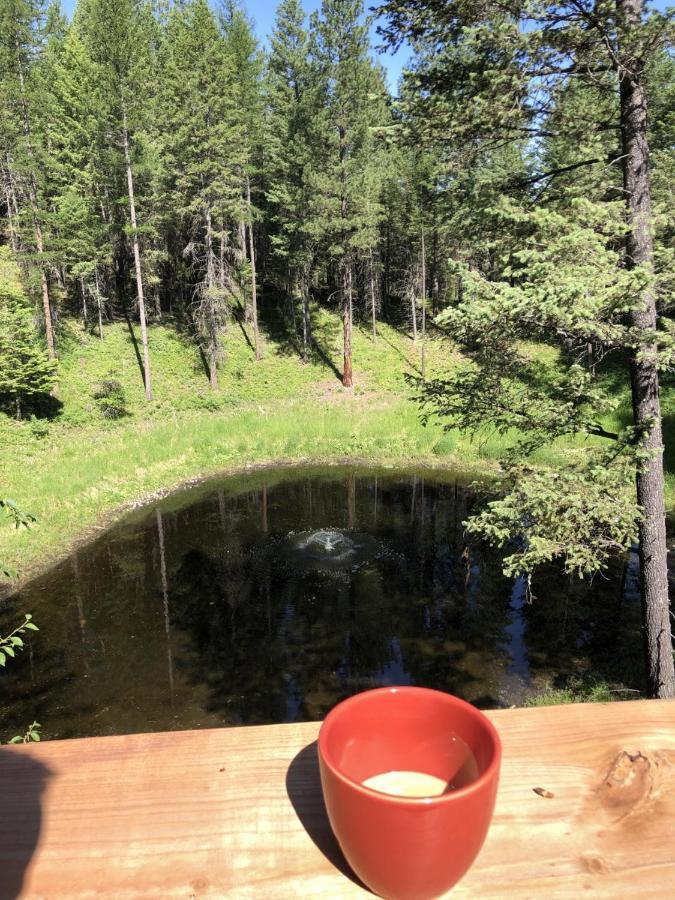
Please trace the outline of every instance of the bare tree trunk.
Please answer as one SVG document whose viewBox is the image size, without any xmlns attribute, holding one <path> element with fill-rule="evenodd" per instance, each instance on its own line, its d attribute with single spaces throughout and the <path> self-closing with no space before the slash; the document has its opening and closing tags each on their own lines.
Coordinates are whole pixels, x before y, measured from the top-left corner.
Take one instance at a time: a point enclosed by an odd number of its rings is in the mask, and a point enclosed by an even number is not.
<svg viewBox="0 0 675 900">
<path fill-rule="evenodd" d="M 9 182 L 10 175 L 8 171 L 7 177 L 7 181 L 4 186 L 5 190 L 5 199 L 7 211 L 7 217 L 10 240 L 12 250 L 16 253 L 18 250 L 18 239 L 13 220 L 12 195 L 11 188 Z"/>
<path fill-rule="evenodd" d="M 86 291 L 84 279 L 81 275 L 79 280 L 82 298 L 82 305 L 83 317 L 85 328 L 88 323 L 88 319 L 86 299 Z"/>
<path fill-rule="evenodd" d="M 343 364 L 343 386 L 351 388 L 353 384 L 352 353 L 352 279 L 351 260 L 343 260 L 342 265 L 343 323 L 343 341 L 344 345 Z"/>
<path fill-rule="evenodd" d="M 247 176 L 246 187 L 247 185 L 247 201 L 249 220 L 248 228 L 249 232 L 250 261 L 251 265 L 251 312 L 254 335 L 255 356 L 257 361 L 261 359 L 261 354 L 259 330 L 258 323 L 257 300 L 256 266 L 252 214 L 250 180 Z"/>
<path fill-rule="evenodd" d="M 431 271 L 430 275 L 431 287 L 432 313 L 434 317 L 438 312 L 439 289 L 438 270 L 438 228 L 434 226 L 432 241 L 432 250 Z"/>
<path fill-rule="evenodd" d="M 224 222 L 221 222 L 221 231 L 219 245 L 219 271 L 218 276 L 219 286 L 221 290 L 225 290 L 225 231 Z"/>
<path fill-rule="evenodd" d="M 641 600 L 649 695 L 662 698 L 675 698 L 675 675 L 668 590 L 666 530 L 665 525 L 662 426 L 656 351 L 657 312 L 653 288 L 649 285 L 631 315 L 632 325 L 641 339 L 634 351 L 631 368 L 632 399 L 634 422 L 643 435 L 642 446 L 649 453 L 638 467 L 636 482 L 638 502 L 643 511 L 639 527 Z M 653 241 L 651 229 L 651 203 L 649 177 L 649 152 L 647 138 L 647 100 L 642 59 L 628 47 L 620 47 L 620 95 L 624 186 L 631 230 L 626 239 L 626 263 L 629 268 L 641 266 L 651 270 L 653 264 Z M 630 45 L 630 34 L 639 28 L 643 4 L 641 0 L 618 0 L 617 9 Z"/>
<path fill-rule="evenodd" d="M 40 273 L 41 289 L 47 346 L 49 359 L 53 360 L 56 359 L 55 343 L 48 282 L 44 264 L 40 264 Z M 41 227 L 37 215 L 37 211 L 34 205 L 34 229 L 37 249 L 39 257 L 44 257 L 44 248 Z M 56 386 L 51 393 L 56 394 Z"/>
<path fill-rule="evenodd" d="M 390 281 L 391 259 L 391 227 L 389 219 L 387 219 L 386 230 L 385 261 L 384 259 L 384 275 L 383 280 L 384 284 L 385 304 L 390 293 Z"/>
<path fill-rule="evenodd" d="M 49 292 L 49 287 L 45 268 L 43 236 L 38 213 L 37 192 L 37 183 L 35 171 L 31 169 L 28 179 L 28 191 L 33 221 L 35 240 L 37 252 L 40 259 L 40 274 L 43 308 L 48 356 L 50 360 L 56 359 L 55 344 Z M 23 129 L 26 140 L 26 147 L 30 160 L 34 160 L 29 116 L 25 88 L 24 77 L 19 46 L 17 41 L 16 49 L 17 55 L 17 68 L 19 79 Z M 57 385 L 52 391 L 53 396 L 57 394 Z"/>
<path fill-rule="evenodd" d="M 99 282 L 98 271 L 97 267 L 95 267 L 94 272 L 95 276 L 96 294 L 98 317 L 98 324 L 100 340 L 103 340 L 102 305 Z"/>
<path fill-rule="evenodd" d="M 372 247 L 369 247 L 369 282 L 371 302 L 372 327 L 373 341 L 377 341 L 377 314 L 376 297 L 373 256 Z"/>
<path fill-rule="evenodd" d="M 417 279 L 415 275 L 410 286 L 410 301 L 411 311 L 412 333 L 412 338 L 414 343 L 417 343 L 418 336 L 417 331 L 417 321 L 416 298 L 416 283 Z"/>
<path fill-rule="evenodd" d="M 218 348 L 217 343 L 217 336 L 215 330 L 215 323 L 213 323 L 212 296 L 216 281 L 215 274 L 215 263 L 213 251 L 213 235 L 211 210 L 207 207 L 205 212 L 206 228 L 207 283 L 207 298 L 208 308 L 207 312 L 210 322 L 209 330 L 210 334 L 209 343 L 207 350 L 210 389 L 215 390 L 218 386 L 217 363 Z"/>
<path fill-rule="evenodd" d="M 123 141 L 127 176 L 128 196 L 129 201 L 135 271 L 143 356 L 144 381 L 146 401 L 153 401 L 153 396 L 151 382 L 151 375 L 146 318 L 138 234 L 132 170 L 130 153 L 126 111 L 123 106 Z"/>
<path fill-rule="evenodd" d="M 312 344 L 312 335 L 310 309 L 309 286 L 307 273 L 303 271 L 301 278 L 302 304 L 303 340 L 303 361 L 308 362 Z"/>
<path fill-rule="evenodd" d="M 426 250 L 424 230 L 422 228 L 421 233 L 421 302 L 422 306 L 421 315 L 421 371 L 422 381 L 426 380 Z"/>
</svg>

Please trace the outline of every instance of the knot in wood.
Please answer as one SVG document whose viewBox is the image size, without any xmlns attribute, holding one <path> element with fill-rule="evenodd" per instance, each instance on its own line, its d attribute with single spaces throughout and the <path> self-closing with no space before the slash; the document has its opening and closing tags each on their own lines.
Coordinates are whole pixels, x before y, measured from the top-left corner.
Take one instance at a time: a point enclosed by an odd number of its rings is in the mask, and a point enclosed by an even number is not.
<svg viewBox="0 0 675 900">
<path fill-rule="evenodd" d="M 650 796 L 653 782 L 652 761 L 640 751 L 629 751 L 625 750 L 620 752 L 611 765 L 597 792 L 601 803 L 609 810 L 617 811 L 626 814 Z"/>
</svg>

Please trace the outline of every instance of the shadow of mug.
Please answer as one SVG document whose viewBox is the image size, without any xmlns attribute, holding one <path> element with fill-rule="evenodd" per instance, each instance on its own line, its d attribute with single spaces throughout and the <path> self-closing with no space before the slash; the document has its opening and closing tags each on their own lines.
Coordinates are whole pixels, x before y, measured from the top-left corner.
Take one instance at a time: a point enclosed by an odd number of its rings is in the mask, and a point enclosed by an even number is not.
<svg viewBox="0 0 675 900">
<path fill-rule="evenodd" d="M 0 900 L 14 900 L 21 895 L 25 877 L 39 839 L 42 821 L 42 796 L 51 773 L 47 766 L 31 755 L 29 750 L 22 748 L 1 747 L 0 752 Z"/>
<path fill-rule="evenodd" d="M 371 893 L 352 871 L 343 854 L 331 829 L 323 799 L 318 760 L 318 742 L 314 741 L 301 750 L 292 760 L 287 771 L 286 788 L 288 796 L 298 818 L 309 836 L 318 849 L 335 868 L 366 892 Z"/>
</svg>

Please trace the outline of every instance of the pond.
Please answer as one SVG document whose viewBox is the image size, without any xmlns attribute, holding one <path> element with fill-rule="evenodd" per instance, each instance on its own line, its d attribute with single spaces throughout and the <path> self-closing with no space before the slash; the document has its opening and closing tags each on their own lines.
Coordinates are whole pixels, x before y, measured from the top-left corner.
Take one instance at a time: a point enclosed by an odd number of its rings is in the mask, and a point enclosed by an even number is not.
<svg viewBox="0 0 675 900">
<path fill-rule="evenodd" d="M 523 580 L 507 580 L 501 573 L 501 554 L 476 544 L 468 547 L 462 525 L 474 501 L 467 482 L 449 473 L 331 468 L 268 470 L 202 484 L 137 511 L 0 605 L 0 633 L 29 610 L 41 629 L 0 677 L 0 736 L 9 737 L 37 718 L 46 737 L 54 738 L 318 719 L 337 701 L 357 691 L 387 684 L 419 684 L 452 692 L 483 707 L 511 705 L 547 681 L 585 671 L 640 687 L 641 669 L 640 619 L 632 566 L 621 560 L 609 575 L 586 585 L 549 568 L 534 581 L 534 602 L 526 603 Z"/>
</svg>

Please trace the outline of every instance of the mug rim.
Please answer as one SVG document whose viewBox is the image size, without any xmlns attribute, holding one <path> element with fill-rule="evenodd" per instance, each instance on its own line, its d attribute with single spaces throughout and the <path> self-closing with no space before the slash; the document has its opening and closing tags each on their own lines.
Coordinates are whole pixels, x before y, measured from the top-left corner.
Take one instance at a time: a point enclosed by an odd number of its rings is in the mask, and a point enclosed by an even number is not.
<svg viewBox="0 0 675 900">
<path fill-rule="evenodd" d="M 498 774 L 501 760 L 502 750 L 501 740 L 496 728 L 487 716 L 475 706 L 450 693 L 433 689 L 415 686 L 404 685 L 402 686 L 388 686 L 362 691 L 336 704 L 325 717 L 321 725 L 318 738 L 319 757 L 339 780 L 366 796 L 387 803 L 399 803 L 423 806 L 446 804 L 474 793 Z M 492 759 L 484 771 L 469 784 L 440 795 L 428 797 L 408 797 L 385 793 L 365 786 L 346 775 L 332 759 L 327 747 L 328 733 L 333 723 L 348 707 L 357 705 L 376 695 L 383 694 L 423 694 L 443 698 L 443 702 L 458 708 L 480 722 L 490 736 L 493 746 Z"/>
</svg>

